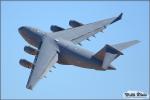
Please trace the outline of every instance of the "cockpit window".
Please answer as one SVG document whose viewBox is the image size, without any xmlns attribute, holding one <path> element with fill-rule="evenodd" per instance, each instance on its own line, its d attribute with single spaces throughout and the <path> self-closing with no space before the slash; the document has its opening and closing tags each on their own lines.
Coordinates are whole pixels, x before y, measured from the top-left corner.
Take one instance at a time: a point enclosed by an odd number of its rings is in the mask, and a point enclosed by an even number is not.
<svg viewBox="0 0 150 100">
<path fill-rule="evenodd" d="M 44 33 L 42 31 L 36 28 L 32 28 L 32 31 L 40 33 Z"/>
</svg>

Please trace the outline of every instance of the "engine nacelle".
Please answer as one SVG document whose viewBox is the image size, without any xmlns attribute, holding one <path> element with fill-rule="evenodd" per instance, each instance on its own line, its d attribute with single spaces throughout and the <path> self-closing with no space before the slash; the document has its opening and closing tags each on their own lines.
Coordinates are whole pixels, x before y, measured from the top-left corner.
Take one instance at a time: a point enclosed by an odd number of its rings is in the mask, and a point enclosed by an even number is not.
<svg viewBox="0 0 150 100">
<path fill-rule="evenodd" d="M 65 29 L 56 25 L 52 25 L 50 28 L 52 32 L 56 32 L 64 30 Z"/>
<path fill-rule="evenodd" d="M 74 27 L 78 27 L 83 25 L 83 24 L 74 20 L 70 20 L 69 23 L 70 26 L 74 28 Z"/>
<path fill-rule="evenodd" d="M 37 55 L 39 51 L 29 46 L 25 46 L 24 49 L 24 51 L 32 55 Z"/>
<path fill-rule="evenodd" d="M 20 59 L 19 64 L 20 62 L 20 66 L 21 65 L 24 67 L 31 69 L 33 66 L 34 65 L 30 62 L 24 59 Z"/>
</svg>

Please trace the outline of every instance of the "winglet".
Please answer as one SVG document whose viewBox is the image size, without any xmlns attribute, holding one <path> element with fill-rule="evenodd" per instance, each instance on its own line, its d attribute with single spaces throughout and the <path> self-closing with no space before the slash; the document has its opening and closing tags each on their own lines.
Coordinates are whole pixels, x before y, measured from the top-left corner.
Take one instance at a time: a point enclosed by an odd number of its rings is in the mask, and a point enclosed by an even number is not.
<svg viewBox="0 0 150 100">
<path fill-rule="evenodd" d="M 34 89 L 31 87 L 33 86 L 30 86 L 26 85 L 26 88 L 30 90 Z"/>
<path fill-rule="evenodd" d="M 111 24 L 122 19 L 122 17 L 123 13 L 119 14 L 119 16 L 111 22 Z"/>
</svg>

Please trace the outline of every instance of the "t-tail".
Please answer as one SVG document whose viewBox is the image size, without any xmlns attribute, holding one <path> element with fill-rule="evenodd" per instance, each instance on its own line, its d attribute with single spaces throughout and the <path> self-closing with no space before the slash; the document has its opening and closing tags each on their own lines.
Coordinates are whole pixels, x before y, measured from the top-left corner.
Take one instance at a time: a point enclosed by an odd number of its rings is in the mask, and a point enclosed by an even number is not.
<svg viewBox="0 0 150 100">
<path fill-rule="evenodd" d="M 111 65 L 111 62 L 115 60 L 115 59 L 121 55 L 123 55 L 122 51 L 121 53 L 122 50 L 127 48 L 140 42 L 141 41 L 135 40 L 130 41 L 126 42 L 113 45 L 107 45 L 107 44 L 98 52 L 93 56 L 95 57 L 103 62 L 102 65 L 102 69 L 105 70 L 116 70 L 116 68 Z"/>
</svg>

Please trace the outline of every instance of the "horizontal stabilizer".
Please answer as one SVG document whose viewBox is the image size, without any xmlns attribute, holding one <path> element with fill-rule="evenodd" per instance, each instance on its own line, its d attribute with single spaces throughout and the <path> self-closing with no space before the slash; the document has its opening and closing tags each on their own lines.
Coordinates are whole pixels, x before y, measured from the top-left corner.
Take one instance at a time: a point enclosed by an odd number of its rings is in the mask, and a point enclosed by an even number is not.
<svg viewBox="0 0 150 100">
<path fill-rule="evenodd" d="M 113 45 L 111 45 L 111 46 L 120 51 L 127 48 L 140 42 L 139 40 L 134 40 L 126 42 Z"/>
<path fill-rule="evenodd" d="M 119 55 L 123 55 L 123 53 L 113 47 L 109 45 L 105 45 L 101 50 L 94 55 L 94 57 L 95 57 L 101 60 L 102 62 L 105 58 L 107 52 L 108 53 L 116 55 L 115 58 L 119 56 Z"/>
<path fill-rule="evenodd" d="M 115 70 L 115 69 L 112 65 L 111 67 L 111 62 L 121 55 L 122 55 L 124 54 L 120 51 L 122 50 L 136 44 L 140 42 L 141 41 L 135 40 L 127 42 L 126 42 L 113 45 L 106 45 L 98 52 L 94 55 L 94 57 L 100 60 L 101 62 L 102 60 L 102 68 L 105 70 Z"/>
</svg>

